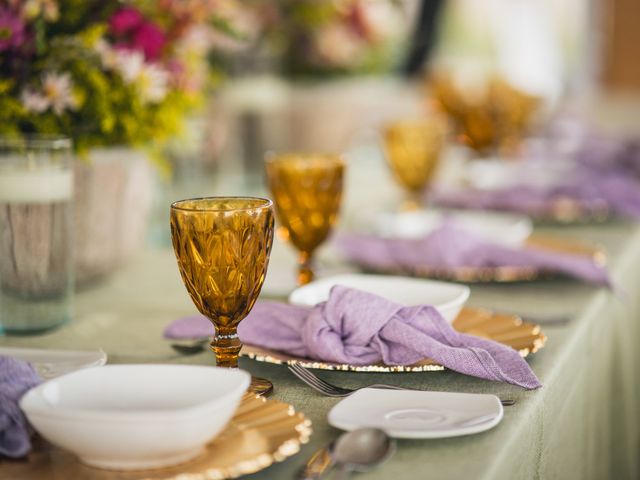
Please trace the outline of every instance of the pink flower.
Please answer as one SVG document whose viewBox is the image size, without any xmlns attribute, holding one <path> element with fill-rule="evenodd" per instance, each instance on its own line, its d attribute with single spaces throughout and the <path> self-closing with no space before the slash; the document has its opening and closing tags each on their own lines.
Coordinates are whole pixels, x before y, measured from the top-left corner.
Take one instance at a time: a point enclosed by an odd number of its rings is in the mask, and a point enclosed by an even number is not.
<svg viewBox="0 0 640 480">
<path fill-rule="evenodd" d="M 0 11 L 0 52 L 21 46 L 26 39 L 25 25 L 24 24 L 19 17 L 8 9 L 2 8 Z"/>
<path fill-rule="evenodd" d="M 158 60 L 162 52 L 166 39 L 164 33 L 154 24 L 150 22 L 144 22 L 143 24 L 139 25 L 133 34 L 131 46 L 135 49 L 144 52 L 146 59 L 152 61 Z"/>
<path fill-rule="evenodd" d="M 130 7 L 124 7 L 114 13 L 110 20 L 110 27 L 113 33 L 117 35 L 123 35 L 129 33 L 138 27 L 143 23 L 144 19 L 141 13 L 137 9 Z"/>
</svg>

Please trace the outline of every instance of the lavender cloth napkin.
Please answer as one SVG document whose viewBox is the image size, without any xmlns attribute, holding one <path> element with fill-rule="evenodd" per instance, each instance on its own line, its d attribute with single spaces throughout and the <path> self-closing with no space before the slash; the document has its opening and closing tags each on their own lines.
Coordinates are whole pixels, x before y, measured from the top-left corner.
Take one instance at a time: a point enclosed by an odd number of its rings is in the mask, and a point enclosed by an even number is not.
<svg viewBox="0 0 640 480">
<path fill-rule="evenodd" d="M 272 302 L 258 302 L 247 318 L 240 323 L 239 334 L 243 342 L 288 353 L 292 355 L 333 362 L 366 365 L 383 362 L 389 365 L 409 365 L 426 358 L 432 359 L 452 370 L 480 378 L 510 383 L 528 389 L 540 388 L 541 384 L 524 359 L 513 349 L 492 341 L 456 332 L 433 307 L 424 305 L 407 307 L 392 302 L 376 295 L 341 286 L 334 286 L 328 300 L 310 308 Z M 164 335 L 183 333 L 193 327 L 193 331 L 200 333 L 203 325 L 195 316 L 171 324 Z"/>
<path fill-rule="evenodd" d="M 603 211 L 609 211 L 619 216 L 634 219 L 640 219 L 640 139 L 624 140 L 604 137 L 591 131 L 580 139 L 580 143 L 575 152 L 568 158 L 575 166 L 571 174 L 563 176 L 553 185 L 544 188 L 525 185 L 516 185 L 506 188 L 491 190 L 436 190 L 432 193 L 431 200 L 438 205 L 460 208 L 512 211 L 540 217 L 551 216 L 560 208 L 565 208 L 568 201 L 576 204 L 588 214 L 597 214 Z M 538 158 L 537 162 L 556 162 L 562 154 L 551 149 Z"/>
<path fill-rule="evenodd" d="M 30 435 L 30 427 L 26 418 L 20 409 L 18 403 L 22 396 L 31 388 L 39 384 L 41 379 L 32 366 L 26 362 L 10 357 L 0 356 L 0 455 L 12 458 L 19 458 L 27 454 L 31 450 Z"/>
<path fill-rule="evenodd" d="M 552 217 L 561 209 L 572 208 L 569 201 L 587 214 L 596 214 L 609 211 L 619 216 L 634 219 L 640 219 L 640 181 L 619 173 L 599 173 L 591 171 L 572 175 L 571 179 L 553 187 L 539 188 L 523 185 L 493 190 L 481 190 L 471 189 L 447 191 L 435 191 L 432 196 L 433 202 L 439 205 L 456 208 L 509 211 L 540 217 Z"/>
<path fill-rule="evenodd" d="M 610 286 L 610 281 L 606 268 L 595 263 L 592 258 L 580 255 L 574 255 L 533 248 L 510 248 L 488 242 L 448 222 L 423 238 L 383 238 L 367 235 L 343 234 L 336 239 L 337 244 L 349 260 L 363 267 L 375 270 L 404 269 L 410 270 L 420 265 L 433 269 L 450 270 L 465 267 L 498 267 L 502 266 L 521 267 L 534 267 L 547 271 L 559 272 L 597 285 Z"/>
</svg>

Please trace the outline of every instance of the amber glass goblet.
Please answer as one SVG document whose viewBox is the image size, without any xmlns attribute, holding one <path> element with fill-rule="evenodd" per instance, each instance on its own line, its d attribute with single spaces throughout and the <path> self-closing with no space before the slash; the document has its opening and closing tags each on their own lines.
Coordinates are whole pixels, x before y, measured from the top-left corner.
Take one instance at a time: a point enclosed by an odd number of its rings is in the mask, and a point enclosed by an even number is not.
<svg viewBox="0 0 640 480">
<path fill-rule="evenodd" d="M 514 87 L 499 76 L 495 75 L 482 79 L 479 87 L 468 92 L 455 85 L 452 73 L 434 72 L 428 82 L 429 92 L 434 95 L 437 106 L 450 117 L 461 141 L 474 151 L 477 155 L 483 156 L 501 154 L 511 155 L 516 152 L 527 132 L 531 128 L 536 115 L 542 104 L 542 99 Z"/>
<path fill-rule="evenodd" d="M 239 353 L 242 345 L 237 334 L 238 325 L 250 312 L 259 294 L 265 278 L 272 244 L 274 224 L 272 200 L 249 197 L 212 197 L 178 201 L 172 204 L 170 219 L 173 246 L 181 276 L 187 290 L 198 310 L 212 321 L 215 328 L 215 336 L 211 344 L 218 366 L 237 369 Z M 272 384 L 266 380 L 253 378 L 250 390 L 259 394 L 265 394 L 272 390 Z"/>
<path fill-rule="evenodd" d="M 345 165 L 341 156 L 325 154 L 284 154 L 269 156 L 266 161 L 267 180 L 275 202 L 277 215 L 285 237 L 299 250 L 299 268 L 297 280 L 299 285 L 303 285 L 313 280 L 314 276 L 312 258 L 315 251 L 327 238 L 337 220 L 342 195 L 343 177 Z"/>
<path fill-rule="evenodd" d="M 409 198 L 405 207 L 417 208 L 421 204 L 422 196 L 436 169 L 444 142 L 445 128 L 442 122 L 438 119 L 428 119 L 406 120 L 390 123 L 385 128 L 383 134 L 385 157 L 396 179 L 409 193 Z"/>
</svg>

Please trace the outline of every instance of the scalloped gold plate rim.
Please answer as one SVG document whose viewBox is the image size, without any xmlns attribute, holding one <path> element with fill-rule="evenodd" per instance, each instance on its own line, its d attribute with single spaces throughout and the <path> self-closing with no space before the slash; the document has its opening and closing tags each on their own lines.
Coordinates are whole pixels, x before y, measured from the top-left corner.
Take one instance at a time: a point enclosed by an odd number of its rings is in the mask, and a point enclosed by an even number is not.
<svg viewBox="0 0 640 480">
<path fill-rule="evenodd" d="M 247 393 L 227 426 L 204 450 L 197 458 L 182 464 L 155 470 L 133 471 L 119 471 L 103 470 L 83 465 L 70 453 L 48 446 L 34 449 L 27 462 L 13 463 L 2 462 L 1 470 L 14 480 L 34 480 L 54 478 L 100 480 L 211 480 L 236 478 L 240 476 L 255 473 L 296 454 L 308 440 L 312 432 L 311 423 L 302 413 L 298 412 L 289 404 L 275 400 L 269 400 Z"/>
<path fill-rule="evenodd" d="M 519 316 L 507 314 L 496 313 L 486 309 L 472 308 L 465 308 L 453 323 L 453 327 L 458 331 L 497 341 L 513 348 L 519 352 L 522 357 L 526 357 L 544 347 L 547 339 L 539 325 L 522 320 Z M 379 364 L 371 365 L 363 365 L 341 364 L 319 361 L 311 359 L 291 356 L 284 353 L 244 344 L 241 355 L 261 362 L 277 364 L 288 364 L 295 363 L 307 368 L 329 370 L 365 372 L 409 372 L 442 371 L 445 367 L 429 359 L 424 360 L 412 365 L 404 366 Z"/>
</svg>

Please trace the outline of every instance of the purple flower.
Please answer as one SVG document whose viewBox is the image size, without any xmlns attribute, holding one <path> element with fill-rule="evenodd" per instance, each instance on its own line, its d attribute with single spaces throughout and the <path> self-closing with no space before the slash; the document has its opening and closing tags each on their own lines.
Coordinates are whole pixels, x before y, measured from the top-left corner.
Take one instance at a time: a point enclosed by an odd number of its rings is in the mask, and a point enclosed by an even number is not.
<svg viewBox="0 0 640 480">
<path fill-rule="evenodd" d="M 19 47 L 23 44 L 27 37 L 24 24 L 17 14 L 6 8 L 0 8 L 0 52 L 18 47 Z"/>
<path fill-rule="evenodd" d="M 129 7 L 124 7 L 114 13 L 110 20 L 110 27 L 113 33 L 117 35 L 122 35 L 130 33 L 141 25 L 144 21 L 142 14 L 137 9 Z"/>
</svg>

